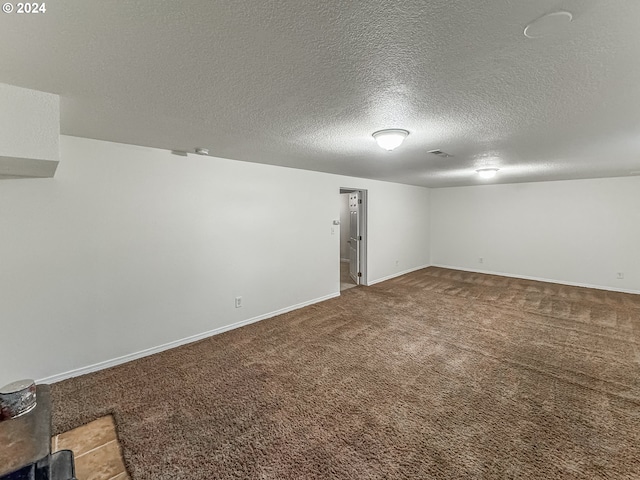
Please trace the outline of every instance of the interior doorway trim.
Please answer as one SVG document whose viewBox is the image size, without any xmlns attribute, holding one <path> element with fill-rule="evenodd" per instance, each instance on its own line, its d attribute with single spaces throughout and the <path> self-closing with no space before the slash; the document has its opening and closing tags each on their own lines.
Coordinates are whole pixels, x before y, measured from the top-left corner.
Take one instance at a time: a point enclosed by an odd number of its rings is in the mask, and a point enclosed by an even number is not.
<svg viewBox="0 0 640 480">
<path fill-rule="evenodd" d="M 338 190 L 340 194 L 359 193 L 362 201 L 360 213 L 359 224 L 360 235 L 362 238 L 359 251 L 360 275 L 360 285 L 368 286 L 368 264 L 367 260 L 368 242 L 368 230 L 367 226 L 368 222 L 368 193 L 366 189 L 346 187 L 342 187 Z M 340 228 L 348 228 L 348 225 L 341 225 Z M 338 251 L 338 257 L 340 257 L 340 253 Z"/>
</svg>

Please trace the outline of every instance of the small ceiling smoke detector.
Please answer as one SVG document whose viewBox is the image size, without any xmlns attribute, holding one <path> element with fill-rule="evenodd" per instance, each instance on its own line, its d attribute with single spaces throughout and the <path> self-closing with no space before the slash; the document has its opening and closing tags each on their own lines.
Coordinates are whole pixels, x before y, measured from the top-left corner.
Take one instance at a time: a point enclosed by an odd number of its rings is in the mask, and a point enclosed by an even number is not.
<svg viewBox="0 0 640 480">
<path fill-rule="evenodd" d="M 438 149 L 427 152 L 438 156 L 439 156 L 443 158 L 449 158 L 454 156 Z"/>
<path fill-rule="evenodd" d="M 573 15 L 567 11 L 558 11 L 543 15 L 527 25 L 524 30 L 524 35 L 529 38 L 538 38 L 551 36 L 563 30 L 573 19 Z"/>
<path fill-rule="evenodd" d="M 195 153 L 199 155 L 209 155 L 209 149 L 200 147 L 196 147 L 198 148 L 195 148 Z"/>
<path fill-rule="evenodd" d="M 489 179 L 495 177 L 499 169 L 495 168 L 485 168 L 487 169 L 482 169 L 476 170 L 480 177 L 484 179 Z"/>
<path fill-rule="evenodd" d="M 375 132 L 372 135 L 375 140 L 380 147 L 388 151 L 393 150 L 401 145 L 409 133 L 407 130 L 399 129 L 388 129 Z"/>
</svg>

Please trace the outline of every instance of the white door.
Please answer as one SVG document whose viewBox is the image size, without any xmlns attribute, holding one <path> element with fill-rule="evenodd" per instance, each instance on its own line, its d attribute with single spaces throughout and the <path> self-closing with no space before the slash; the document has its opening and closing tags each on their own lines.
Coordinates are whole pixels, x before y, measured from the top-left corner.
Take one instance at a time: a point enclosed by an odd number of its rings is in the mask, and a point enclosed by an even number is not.
<svg viewBox="0 0 640 480">
<path fill-rule="evenodd" d="M 360 227 L 361 197 L 359 192 L 349 194 L 350 229 L 349 242 L 350 277 L 358 286 L 360 283 L 360 250 L 362 237 L 361 236 Z"/>
</svg>

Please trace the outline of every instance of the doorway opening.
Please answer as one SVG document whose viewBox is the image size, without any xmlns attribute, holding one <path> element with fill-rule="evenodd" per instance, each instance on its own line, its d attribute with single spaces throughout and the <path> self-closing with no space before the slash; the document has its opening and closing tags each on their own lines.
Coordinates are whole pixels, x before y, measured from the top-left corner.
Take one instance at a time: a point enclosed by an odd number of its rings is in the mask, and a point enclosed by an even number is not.
<svg viewBox="0 0 640 480">
<path fill-rule="evenodd" d="M 340 287 L 341 291 L 361 285 L 367 285 L 367 264 L 366 260 L 367 246 L 367 190 L 348 188 L 340 188 Z"/>
</svg>

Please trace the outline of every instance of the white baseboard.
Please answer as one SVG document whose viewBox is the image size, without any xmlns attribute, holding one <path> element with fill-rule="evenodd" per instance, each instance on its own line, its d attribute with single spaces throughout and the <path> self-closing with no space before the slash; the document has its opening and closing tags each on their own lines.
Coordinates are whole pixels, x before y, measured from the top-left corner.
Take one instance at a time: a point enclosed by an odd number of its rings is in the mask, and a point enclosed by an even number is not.
<svg viewBox="0 0 640 480">
<path fill-rule="evenodd" d="M 368 282 L 367 286 L 369 286 L 400 276 L 419 270 L 426 268 L 432 265 L 428 264 L 427 264 L 425 265 L 413 268 L 377 279 Z"/>
<path fill-rule="evenodd" d="M 599 285 L 595 285 L 568 281 L 563 281 L 545 278 L 524 275 L 520 275 L 507 273 L 461 267 L 438 264 L 434 264 L 431 266 L 454 270 L 493 275 L 514 278 L 537 281 L 563 285 L 580 287 L 617 292 L 636 294 L 640 294 L 640 291 L 631 289 L 625 289 Z"/>
<path fill-rule="evenodd" d="M 39 384 L 48 384 L 58 382 L 70 378 L 94 372 L 115 366 L 186 344 L 200 340 L 260 321 L 336 297 L 341 295 L 337 292 L 275 311 L 211 330 L 164 344 L 115 358 L 40 379 L 35 382 Z"/>
</svg>

